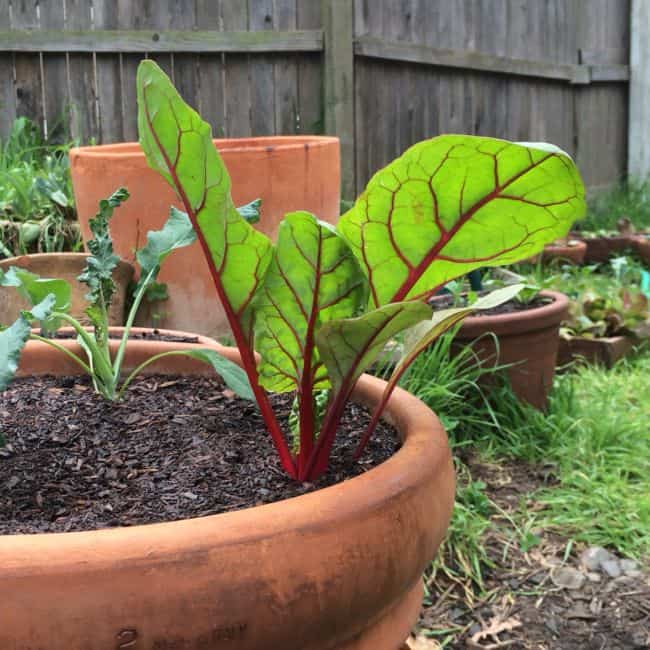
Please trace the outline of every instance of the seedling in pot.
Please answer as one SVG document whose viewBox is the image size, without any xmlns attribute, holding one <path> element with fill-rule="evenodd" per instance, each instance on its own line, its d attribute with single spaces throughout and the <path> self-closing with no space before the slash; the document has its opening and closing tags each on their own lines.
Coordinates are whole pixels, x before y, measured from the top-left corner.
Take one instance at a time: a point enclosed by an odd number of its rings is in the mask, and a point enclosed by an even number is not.
<svg viewBox="0 0 650 650">
<path fill-rule="evenodd" d="M 185 355 L 212 365 L 229 387 L 242 397 L 253 399 L 247 377 L 239 367 L 213 350 L 203 348 L 167 351 L 151 357 L 134 369 L 126 378 L 122 378 L 122 367 L 127 344 L 136 313 L 147 291 L 154 287 L 162 262 L 173 250 L 193 243 L 196 239 L 192 226 L 186 214 L 172 207 L 167 221 L 161 230 L 148 233 L 146 245 L 135 253 L 141 271 L 117 352 L 112 359 L 109 347 L 109 308 L 116 288 L 112 275 L 120 259 L 114 252 L 109 229 L 109 221 L 115 208 L 128 198 L 127 190 L 120 188 L 109 198 L 100 202 L 98 214 L 89 223 L 94 238 L 88 242 L 89 256 L 79 280 L 88 286 L 86 314 L 92 327 L 87 328 L 69 313 L 71 287 L 66 281 L 58 279 L 42 279 L 31 272 L 12 266 L 7 273 L 0 272 L 0 286 L 15 287 L 32 305 L 31 310 L 23 312 L 16 322 L 0 332 L 0 390 L 4 390 L 17 370 L 22 349 L 30 338 L 47 344 L 69 357 L 91 377 L 95 390 L 105 398 L 111 400 L 119 400 L 131 381 L 150 364 L 164 356 Z M 77 341 L 85 353 L 85 359 L 64 347 L 51 337 L 63 324 L 71 326 L 76 334 Z M 40 323 L 41 333 L 37 334 L 32 328 L 33 321 Z"/>
<path fill-rule="evenodd" d="M 391 338 L 419 324 L 418 332 L 396 372 L 401 374 L 423 348 L 473 310 L 469 308 L 433 313 L 426 301 L 449 281 L 482 267 L 510 264 L 541 251 L 544 245 L 566 235 L 571 224 L 584 213 L 584 188 L 575 165 L 564 152 L 548 144 L 518 144 L 490 138 L 458 135 L 442 136 L 416 144 L 374 176 L 352 207 L 342 216 L 336 228 L 305 212 L 292 212 L 281 222 L 276 245 L 255 229 L 235 210 L 231 197 L 229 175 L 212 141 L 211 127 L 184 102 L 160 67 L 147 59 L 138 69 L 139 140 L 151 167 L 161 173 L 176 192 L 197 233 L 255 398 L 287 474 L 300 480 L 312 480 L 324 472 L 342 413 L 360 374 L 375 361 Z M 273 411 L 268 392 L 296 392 L 298 436 L 292 450 Z M 362 450 L 397 381 L 397 375 L 389 383 L 358 452 Z M 507 300 L 519 290 L 514 286 L 485 301 Z"/>
</svg>

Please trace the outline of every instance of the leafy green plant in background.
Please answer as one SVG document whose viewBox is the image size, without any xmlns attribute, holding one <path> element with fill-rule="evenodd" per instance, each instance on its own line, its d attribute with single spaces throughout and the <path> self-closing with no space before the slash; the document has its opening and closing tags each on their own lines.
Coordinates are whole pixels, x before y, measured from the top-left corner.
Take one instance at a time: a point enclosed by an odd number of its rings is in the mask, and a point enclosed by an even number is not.
<svg viewBox="0 0 650 650">
<path fill-rule="evenodd" d="M 64 250 L 76 250 L 81 244 L 75 209 L 67 155 L 70 145 L 53 145 L 44 141 L 36 125 L 26 118 L 22 117 L 15 120 L 8 138 L 0 145 L 0 255 L 6 257 L 33 252 L 56 252 Z"/>
<path fill-rule="evenodd" d="M 160 172 L 178 194 L 206 253 L 214 281 L 253 392 L 286 472 L 299 480 L 311 480 L 325 471 L 342 411 L 360 374 L 379 357 L 386 343 L 396 335 L 424 321 L 429 321 L 411 350 L 431 341 L 461 319 L 457 311 L 435 319 L 426 301 L 446 283 L 477 268 L 514 262 L 540 251 L 545 244 L 565 235 L 572 222 L 584 212 L 584 189 L 577 170 L 568 156 L 553 146 L 542 144 L 524 145 L 488 138 L 447 135 L 417 144 L 375 176 L 335 229 L 305 212 L 290 213 L 281 224 L 275 247 L 233 208 L 227 171 L 212 142 L 210 127 L 182 99 L 154 61 L 142 61 L 138 71 L 138 120 L 141 145 L 151 167 Z M 293 455 L 271 406 L 268 392 L 297 392 L 300 447 Z M 320 426 L 314 395 L 323 390 L 330 391 Z M 400 367 L 401 372 L 416 356 L 411 354 Z M 259 366 L 253 350 L 261 354 Z M 390 396 L 390 385 L 382 403 Z"/>
<path fill-rule="evenodd" d="M 94 389 L 106 399 L 115 400 L 120 398 L 132 380 L 150 364 L 164 356 L 185 355 L 212 365 L 230 388 L 243 397 L 252 399 L 248 380 L 240 368 L 214 351 L 200 348 L 162 352 L 144 361 L 124 379 L 122 375 L 122 366 L 129 336 L 137 310 L 148 289 L 154 285 L 162 262 L 173 250 L 193 243 L 196 238 L 191 224 L 185 213 L 171 207 L 170 216 L 161 230 L 148 233 L 146 245 L 135 253 L 140 269 L 140 276 L 115 358 L 110 358 L 108 312 L 116 288 L 112 275 L 120 259 L 114 252 L 109 229 L 109 221 L 115 209 L 129 197 L 127 191 L 120 187 L 109 199 L 100 201 L 98 214 L 89 222 L 93 237 L 87 244 L 90 253 L 85 268 L 78 279 L 88 286 L 86 314 L 92 325 L 90 331 L 67 312 L 70 304 L 71 288 L 67 282 L 57 279 L 42 279 L 34 274 L 13 266 L 6 273 L 0 272 L 0 286 L 15 287 L 33 306 L 31 310 L 23 312 L 17 321 L 0 333 L 0 390 L 4 390 L 15 374 L 23 347 L 30 338 L 47 344 L 69 357 L 92 378 Z M 71 326 L 85 355 L 86 360 L 62 346 L 50 337 L 63 324 Z M 34 321 L 41 324 L 41 334 L 36 334 L 31 328 Z"/>
</svg>

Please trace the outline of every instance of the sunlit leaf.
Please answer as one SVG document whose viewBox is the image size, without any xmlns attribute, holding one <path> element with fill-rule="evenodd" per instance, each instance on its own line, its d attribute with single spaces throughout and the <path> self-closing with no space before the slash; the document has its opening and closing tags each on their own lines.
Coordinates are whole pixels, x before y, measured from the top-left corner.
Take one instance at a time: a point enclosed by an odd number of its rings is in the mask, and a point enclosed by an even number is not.
<svg viewBox="0 0 650 650">
<path fill-rule="evenodd" d="M 414 297 L 427 298 L 448 281 L 481 267 L 509 264 L 539 252 L 545 244 L 566 235 L 572 223 L 583 215 L 585 209 L 584 188 L 578 172 L 571 159 L 558 149 L 536 144 L 525 146 L 492 138 L 458 135 L 444 135 L 415 145 L 375 175 L 354 205 L 340 220 L 337 228 L 351 244 L 369 279 L 371 286 L 371 304 L 377 306 Z"/>
<path fill-rule="evenodd" d="M 365 279 L 349 247 L 330 225 L 319 221 L 308 212 L 296 212 L 287 215 L 280 226 L 274 256 L 255 302 L 256 316 L 256 349 L 261 353 L 260 382 L 265 388 L 278 392 L 289 391 L 301 386 L 303 390 L 327 387 L 326 370 L 320 361 L 318 351 L 314 346 L 314 335 L 323 324 L 333 320 L 355 316 L 367 298 Z"/>
</svg>

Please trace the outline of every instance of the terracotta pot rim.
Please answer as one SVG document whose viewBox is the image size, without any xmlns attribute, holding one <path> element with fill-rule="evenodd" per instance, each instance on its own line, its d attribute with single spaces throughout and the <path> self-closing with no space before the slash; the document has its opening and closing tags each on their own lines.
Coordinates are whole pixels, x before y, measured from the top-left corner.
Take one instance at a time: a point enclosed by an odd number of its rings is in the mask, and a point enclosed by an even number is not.
<svg viewBox="0 0 650 650">
<path fill-rule="evenodd" d="M 505 335 L 521 333 L 525 331 L 536 331 L 559 325 L 567 313 L 569 302 L 568 297 L 562 293 L 550 290 L 541 290 L 539 296 L 551 298 L 553 302 L 541 306 L 526 310 L 503 314 L 482 316 L 471 316 L 465 319 L 457 335 L 458 338 L 466 339 L 475 338 L 486 332 L 492 332 Z"/>
<path fill-rule="evenodd" d="M 295 151 L 306 147 L 310 149 L 333 145 L 339 146 L 339 138 L 331 136 L 302 135 L 298 136 L 269 136 L 234 138 L 214 138 L 213 142 L 220 152 L 262 152 L 271 147 L 274 151 Z M 85 157 L 95 158 L 144 159 L 144 154 L 138 142 L 123 142 L 110 144 L 75 147 L 70 149 L 70 158 Z"/>
<path fill-rule="evenodd" d="M 0 260 L 0 265 L 19 265 L 18 260 L 29 259 L 36 261 L 53 257 L 61 258 L 84 259 L 88 258 L 90 254 L 87 252 L 52 252 L 50 253 L 33 253 L 16 256 Z M 134 265 L 125 260 L 121 259 L 117 262 L 117 266 L 134 268 Z"/>
<path fill-rule="evenodd" d="M 569 241 L 565 244 L 550 244 L 545 246 L 545 250 L 549 249 L 554 251 L 558 251 L 566 249 L 585 249 L 586 251 L 587 246 L 586 242 L 580 239 L 574 239 Z"/>
<path fill-rule="evenodd" d="M 416 397 L 399 388 L 393 393 L 385 412 L 386 418 L 398 428 L 404 439 L 402 447 L 386 461 L 369 471 L 340 483 L 309 493 L 267 504 L 204 517 L 110 529 L 61 533 L 0 535 L 0 561 L 5 568 L 44 565 L 67 565 L 74 556 L 77 563 L 119 553 L 123 562 L 193 548 L 197 551 L 209 545 L 229 543 L 230 537 L 236 534 L 237 542 L 259 540 L 284 534 L 291 530 L 312 531 L 352 520 L 368 509 L 379 508 L 387 500 L 416 489 L 427 482 L 433 472 L 443 475 L 450 453 L 445 432 L 436 415 Z M 366 405 L 376 403 L 382 393 L 385 381 L 363 374 L 353 394 L 355 401 Z M 236 349 L 217 344 L 218 348 L 233 357 L 238 355 Z M 250 521 L 253 512 L 255 526 L 246 525 L 247 535 L 243 538 L 241 532 L 243 522 Z M 156 547 L 152 548 L 152 535 L 156 540 Z M 206 339 L 213 348 L 215 341 Z M 178 335 L 175 330 L 164 330 Z M 186 332 L 181 333 L 206 338 Z M 136 341 L 144 345 L 148 341 Z"/>
</svg>

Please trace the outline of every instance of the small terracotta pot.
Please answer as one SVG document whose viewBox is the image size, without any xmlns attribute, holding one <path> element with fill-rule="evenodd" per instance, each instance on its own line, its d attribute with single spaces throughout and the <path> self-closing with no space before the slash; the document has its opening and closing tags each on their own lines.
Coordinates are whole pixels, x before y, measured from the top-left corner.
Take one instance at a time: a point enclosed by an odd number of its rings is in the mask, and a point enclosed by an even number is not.
<svg viewBox="0 0 650 650">
<path fill-rule="evenodd" d="M 558 357 L 558 365 L 562 366 L 574 362 L 581 362 L 589 364 L 600 364 L 609 369 L 617 362 L 633 350 L 638 343 L 633 337 L 625 336 L 606 337 L 593 339 L 577 336 L 566 339 L 560 338 Z"/>
<path fill-rule="evenodd" d="M 335 223 L 340 213 L 340 152 L 338 138 L 319 136 L 268 137 L 214 140 L 231 177 L 233 198 L 237 206 L 262 198 L 262 217 L 255 227 L 273 238 L 285 213 L 295 210 L 308 210 L 322 220 Z M 99 200 L 108 196 L 118 187 L 125 186 L 132 196 L 115 213 L 110 222 L 116 252 L 125 259 L 133 262 L 135 250 L 145 244 L 147 232 L 161 228 L 168 216 L 171 204 L 182 208 L 172 189 L 160 175 L 148 167 L 145 157 L 138 143 L 119 144 L 75 148 L 70 150 L 70 167 L 80 226 L 85 239 L 89 233 L 89 219 L 95 214 Z M 173 252 L 162 266 L 159 281 L 168 284 L 169 300 L 154 306 L 158 317 L 156 323 L 137 321 L 141 324 L 188 330 L 214 336 L 228 333 L 228 327 L 224 313 L 217 300 L 214 285 L 198 241 L 193 245 Z"/>
<path fill-rule="evenodd" d="M 614 255 L 621 255 L 633 249 L 634 247 L 633 236 L 627 235 L 589 237 L 577 234 L 575 238 L 579 238 L 586 243 L 586 250 L 584 258 L 584 262 L 588 264 L 597 263 L 605 263 Z"/>
<path fill-rule="evenodd" d="M 87 253 L 42 253 L 26 255 L 0 260 L 0 269 L 7 271 L 10 266 L 20 267 L 42 277 L 66 280 L 71 286 L 72 292 L 70 313 L 83 324 L 89 323 L 85 310 L 88 304 L 84 297 L 89 291 L 88 287 L 77 280 L 77 276 L 81 273 L 86 263 Z M 120 260 L 113 275 L 117 287 L 109 311 L 109 324 L 121 326 L 124 322 L 124 312 L 128 286 L 134 274 L 134 267 L 129 263 Z M 21 310 L 29 309 L 29 303 L 21 297 L 14 288 L 0 287 L 0 324 L 12 323 L 18 318 Z"/>
<path fill-rule="evenodd" d="M 585 256 L 587 249 L 587 245 L 584 241 L 578 240 L 572 240 L 565 244 L 554 244 L 545 246 L 542 256 L 543 261 L 546 263 L 552 262 L 556 260 L 574 265 L 581 265 L 584 261 Z"/>
<path fill-rule="evenodd" d="M 401 647 L 418 615 L 423 593 L 421 572 L 434 556 L 447 528 L 454 500 L 454 471 L 445 434 L 436 416 L 419 400 L 398 388 L 389 402 L 385 416 L 403 435 L 404 444 L 393 457 L 370 471 L 342 483 L 295 498 L 240 511 L 175 522 L 87 532 L 0 537 L 0 573 L 4 596 L 0 614 L 0 648 L 62 650 L 115 648 L 208 650 L 215 649 L 260 650 L 395 650 Z M 363 375 L 354 391 L 354 400 L 371 407 L 379 401 L 385 382 Z M 28 343 L 21 360 L 22 371 L 40 371 L 42 348 Z M 126 364 L 132 367 L 140 358 L 133 358 L 134 346 L 128 345 Z M 213 344 L 235 362 L 238 352 Z M 69 372 L 61 366 L 50 366 L 50 372 Z M 178 373 L 176 363 L 168 372 Z"/>
<path fill-rule="evenodd" d="M 547 290 L 540 292 L 540 296 L 551 299 L 551 303 L 528 310 L 490 316 L 472 316 L 465 319 L 454 339 L 454 344 L 458 350 L 460 346 L 471 345 L 481 361 L 492 365 L 513 364 L 507 371 L 514 392 L 518 398 L 540 409 L 546 407 L 548 394 L 552 386 L 559 344 L 559 326 L 568 313 L 568 298 L 563 294 Z M 498 339 L 498 355 L 493 339 L 488 333 L 493 333 Z"/>
</svg>

